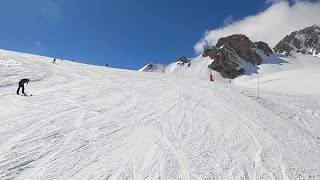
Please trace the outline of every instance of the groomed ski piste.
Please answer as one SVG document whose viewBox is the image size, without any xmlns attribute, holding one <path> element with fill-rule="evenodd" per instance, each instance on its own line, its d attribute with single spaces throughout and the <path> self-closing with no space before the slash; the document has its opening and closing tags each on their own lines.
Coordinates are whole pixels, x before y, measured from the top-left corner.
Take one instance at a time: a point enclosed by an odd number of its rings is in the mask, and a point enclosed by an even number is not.
<svg viewBox="0 0 320 180">
<path fill-rule="evenodd" d="M 260 98 L 257 98 L 256 75 L 244 76 L 230 83 L 218 80 L 211 82 L 207 79 L 175 74 L 141 72 L 88 65 L 65 60 L 52 63 L 52 58 L 0 50 L 0 179 L 157 179 L 257 179 L 261 180 L 272 179 L 320 179 L 320 104 L 319 89 L 320 66 L 314 57 L 307 57 L 308 63 L 302 63 L 305 56 L 283 59 L 287 64 L 263 65 L 260 76 L 261 85 Z M 23 78 L 28 78 L 32 81 L 25 85 L 26 93 L 34 96 L 20 96 L 15 94 L 19 82 Z M 296 84 L 288 83 L 292 74 L 299 78 L 299 82 L 292 80 Z M 316 89 L 309 91 L 308 85 Z M 283 89 L 286 85 L 290 92 Z M 299 62 L 301 66 L 297 65 L 293 61 Z"/>
</svg>

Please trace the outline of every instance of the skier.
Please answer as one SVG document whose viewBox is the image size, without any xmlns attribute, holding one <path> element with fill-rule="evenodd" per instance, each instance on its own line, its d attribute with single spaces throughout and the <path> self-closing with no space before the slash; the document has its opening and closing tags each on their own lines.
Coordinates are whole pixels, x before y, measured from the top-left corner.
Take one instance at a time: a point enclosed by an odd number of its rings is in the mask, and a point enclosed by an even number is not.
<svg viewBox="0 0 320 180">
<path fill-rule="evenodd" d="M 24 83 L 25 83 L 29 84 L 27 83 L 31 80 L 29 79 L 23 79 L 19 81 L 19 86 L 17 90 L 17 94 L 19 94 L 20 87 L 22 88 L 22 92 L 25 96 L 26 95 L 24 91 Z"/>
<path fill-rule="evenodd" d="M 56 59 L 54 57 L 53 63 L 55 63 Z"/>
<path fill-rule="evenodd" d="M 108 64 L 106 64 L 106 67 L 108 67 Z"/>
</svg>

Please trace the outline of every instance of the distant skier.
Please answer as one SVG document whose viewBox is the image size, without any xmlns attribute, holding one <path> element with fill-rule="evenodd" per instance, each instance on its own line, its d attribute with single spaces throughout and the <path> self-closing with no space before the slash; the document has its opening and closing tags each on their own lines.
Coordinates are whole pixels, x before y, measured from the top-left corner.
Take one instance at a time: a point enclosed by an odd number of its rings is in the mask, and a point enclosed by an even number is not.
<svg viewBox="0 0 320 180">
<path fill-rule="evenodd" d="M 55 63 L 56 59 L 54 57 L 53 63 Z"/>
<path fill-rule="evenodd" d="M 27 85 L 30 80 L 28 79 L 23 79 L 19 81 L 19 86 L 17 90 L 17 94 L 19 94 L 20 87 L 22 88 L 22 92 L 25 96 L 26 95 L 24 91 L 24 83 L 27 83 Z"/>
<path fill-rule="evenodd" d="M 106 64 L 106 67 L 108 67 L 108 64 Z"/>
</svg>

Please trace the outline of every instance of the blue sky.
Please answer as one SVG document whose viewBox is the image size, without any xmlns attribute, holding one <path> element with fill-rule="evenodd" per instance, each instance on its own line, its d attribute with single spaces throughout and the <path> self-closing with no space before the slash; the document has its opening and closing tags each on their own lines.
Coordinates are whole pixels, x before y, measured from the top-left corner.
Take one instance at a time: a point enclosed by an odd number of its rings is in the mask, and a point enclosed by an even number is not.
<svg viewBox="0 0 320 180">
<path fill-rule="evenodd" d="M 227 26 L 231 23 L 236 22 L 250 15 L 254 15 L 264 11 L 269 7 L 265 1 L 249 0 L 244 1 L 234 0 L 222 1 L 202 0 L 87 0 L 0 0 L 0 48 L 10 50 L 38 54 L 46 56 L 68 59 L 73 59 L 77 61 L 91 64 L 102 65 L 108 64 L 112 67 L 136 70 L 148 63 L 159 63 L 168 64 L 183 56 L 191 57 L 195 56 L 194 46 L 202 37 L 207 30 L 217 29 Z"/>
</svg>

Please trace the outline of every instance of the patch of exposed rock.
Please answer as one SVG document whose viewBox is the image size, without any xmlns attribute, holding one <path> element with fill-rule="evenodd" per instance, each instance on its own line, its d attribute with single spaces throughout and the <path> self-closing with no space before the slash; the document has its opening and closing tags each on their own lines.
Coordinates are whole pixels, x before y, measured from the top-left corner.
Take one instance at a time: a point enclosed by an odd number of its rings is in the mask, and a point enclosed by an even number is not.
<svg viewBox="0 0 320 180">
<path fill-rule="evenodd" d="M 152 64 L 148 64 L 147 67 L 147 69 L 153 69 L 154 65 Z"/>
<path fill-rule="evenodd" d="M 263 50 L 264 53 L 269 56 L 273 54 L 273 52 L 267 43 L 260 41 L 258 42 L 256 42 L 254 43 L 257 49 Z"/>
<path fill-rule="evenodd" d="M 236 55 L 233 48 L 228 45 L 227 45 L 223 47 L 222 47 L 219 53 L 219 54 L 214 55 L 217 57 L 210 66 L 211 66 L 212 69 L 221 73 L 222 77 L 232 79 L 244 73 L 245 72 L 243 68 L 238 68 L 239 65 L 238 62 Z"/>
<path fill-rule="evenodd" d="M 247 37 L 244 35 L 238 34 L 236 34 L 234 35 L 222 38 L 219 39 L 217 45 L 216 43 L 216 47 L 220 47 L 224 45 L 228 45 L 233 48 L 236 52 L 236 54 L 242 58 L 243 59 L 254 64 L 261 64 L 262 60 L 262 57 L 256 53 L 254 49 L 255 47 L 254 43 Z"/>
<path fill-rule="evenodd" d="M 255 50 L 255 48 L 261 49 L 265 53 L 269 55 L 273 53 L 267 43 L 261 42 L 253 43 L 249 38 L 244 35 L 236 34 L 231 36 L 220 38 L 217 44 L 210 49 L 204 50 L 203 55 L 205 57 L 209 57 L 214 60 L 212 64 L 208 67 L 216 71 L 220 72 L 223 77 L 232 79 L 236 77 L 245 73 L 245 69 L 241 68 L 241 61 L 242 59 L 249 62 L 253 65 L 258 65 L 262 63 L 262 58 Z"/>
<path fill-rule="evenodd" d="M 293 32 L 282 39 L 274 48 L 275 52 L 279 53 L 294 54 L 294 53 L 311 54 L 318 55 L 320 52 L 320 27 L 316 25 L 313 25 L 302 30 Z"/>
<path fill-rule="evenodd" d="M 176 64 L 181 65 L 185 65 L 183 64 L 188 63 L 191 61 L 189 60 L 184 56 L 183 56 L 181 57 L 177 60 L 178 63 Z"/>
</svg>

